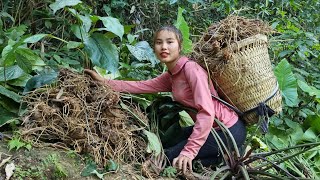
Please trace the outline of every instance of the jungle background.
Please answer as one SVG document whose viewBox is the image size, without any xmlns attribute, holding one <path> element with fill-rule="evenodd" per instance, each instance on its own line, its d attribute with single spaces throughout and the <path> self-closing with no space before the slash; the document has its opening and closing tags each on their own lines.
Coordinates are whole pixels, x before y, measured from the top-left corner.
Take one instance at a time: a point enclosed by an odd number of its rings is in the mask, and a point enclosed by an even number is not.
<svg viewBox="0 0 320 180">
<path fill-rule="evenodd" d="M 166 70 L 155 57 L 152 50 L 152 35 L 155 30 L 164 24 L 175 24 L 183 33 L 185 41 L 184 48 L 186 54 L 192 52 L 192 47 L 211 24 L 218 22 L 231 14 L 254 19 L 258 18 L 268 23 L 276 32 L 269 36 L 269 51 L 275 74 L 278 80 L 283 99 L 283 108 L 280 114 L 271 118 L 269 131 L 266 135 L 254 134 L 254 139 L 258 144 L 253 152 L 258 153 L 278 152 L 261 159 L 258 163 L 261 167 L 248 171 L 241 177 L 246 178 L 249 173 L 252 178 L 264 177 L 300 179 L 320 179 L 320 173 L 320 115 L 320 82 L 319 61 L 320 43 L 320 2 L 316 0 L 303 0 L 299 1 L 287 0 L 275 1 L 271 0 L 259 1 L 225 0 L 221 1 L 189 0 L 172 0 L 148 1 L 126 0 L 117 1 L 113 0 L 94 1 L 66 0 L 1 0 L 0 6 L 0 120 L 2 145 L 1 160 L 1 175 L 5 179 L 5 165 L 15 161 L 16 168 L 12 178 L 19 179 L 76 179 L 90 175 L 106 179 L 111 174 L 118 174 L 122 178 L 126 172 L 132 178 L 134 174 L 141 178 L 143 173 L 132 173 L 121 171 L 117 159 L 101 160 L 99 165 L 99 158 L 90 161 L 85 155 L 77 153 L 79 149 L 68 147 L 63 156 L 56 149 L 45 155 L 41 154 L 46 147 L 36 147 L 38 144 L 23 137 L 24 119 L 30 110 L 24 103 L 31 100 L 29 94 L 37 89 L 44 91 L 43 87 L 57 86 L 57 77 L 61 69 L 67 69 L 82 74 L 83 68 L 93 68 L 106 78 L 133 80 L 145 80 L 155 77 Z M 122 98 L 144 112 L 155 97 L 165 95 L 129 95 L 121 94 Z M 124 102 L 120 109 L 126 109 L 130 116 L 137 119 L 139 112 L 134 112 Z M 225 178 L 231 175 L 218 168 L 214 172 L 218 172 Z M 76 167 L 67 167 L 65 161 L 75 161 Z M 144 133 L 150 143 L 152 135 Z M 249 134 L 254 132 L 254 128 L 248 127 Z M 129 159 L 127 161 L 141 161 L 141 159 Z M 159 147 L 153 144 L 150 151 Z M 68 170 L 79 168 L 75 173 Z M 37 151 L 39 155 L 30 155 Z M 40 99 L 42 95 L 33 96 Z M 140 153 L 144 150 L 133 150 Z M 60 95 L 58 89 L 55 95 Z M 71 80 L 76 78 L 69 76 Z"/>
</svg>

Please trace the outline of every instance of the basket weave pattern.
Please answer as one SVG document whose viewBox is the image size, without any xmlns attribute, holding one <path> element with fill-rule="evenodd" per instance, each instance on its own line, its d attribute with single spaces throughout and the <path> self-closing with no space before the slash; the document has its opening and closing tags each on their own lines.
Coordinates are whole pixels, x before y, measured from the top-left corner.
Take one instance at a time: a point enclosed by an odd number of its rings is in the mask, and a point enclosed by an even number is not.
<svg viewBox="0 0 320 180">
<path fill-rule="evenodd" d="M 240 110 L 244 112 L 257 106 L 259 102 L 264 102 L 267 98 L 271 96 L 277 83 L 277 80 L 272 70 L 272 66 L 269 57 L 268 50 L 267 37 L 263 35 L 256 35 L 232 44 L 231 49 L 233 50 L 232 57 L 220 73 L 215 73 L 214 78 L 219 86 L 219 87 L 232 103 Z M 275 96 L 266 103 L 270 107 L 278 114 L 282 108 L 282 99 L 280 91 L 278 90 Z M 248 113 L 242 118 L 249 124 L 257 123 L 258 118 L 256 112 Z"/>
</svg>

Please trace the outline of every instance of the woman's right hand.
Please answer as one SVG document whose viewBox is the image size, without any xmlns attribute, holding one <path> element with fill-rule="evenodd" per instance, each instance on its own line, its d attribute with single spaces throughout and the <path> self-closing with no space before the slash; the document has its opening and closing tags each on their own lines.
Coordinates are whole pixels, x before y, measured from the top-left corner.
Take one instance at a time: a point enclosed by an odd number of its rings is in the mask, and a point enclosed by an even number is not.
<svg viewBox="0 0 320 180">
<path fill-rule="evenodd" d="M 84 69 L 84 73 L 85 73 L 91 76 L 93 80 L 97 81 L 101 83 L 103 83 L 105 79 L 99 75 L 99 74 L 92 70 L 88 69 Z"/>
</svg>

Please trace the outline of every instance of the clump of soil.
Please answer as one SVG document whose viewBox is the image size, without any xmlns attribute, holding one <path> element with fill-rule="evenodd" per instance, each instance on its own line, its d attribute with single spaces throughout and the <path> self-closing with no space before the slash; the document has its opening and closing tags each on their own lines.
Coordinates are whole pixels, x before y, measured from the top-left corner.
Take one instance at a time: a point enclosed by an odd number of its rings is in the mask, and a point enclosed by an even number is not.
<svg viewBox="0 0 320 180">
<path fill-rule="evenodd" d="M 24 101 L 28 107 L 28 112 L 24 117 L 23 126 L 21 130 L 21 136 L 25 141 L 32 142 L 33 146 L 44 146 L 49 144 L 58 147 L 75 150 L 75 152 L 82 154 L 88 154 L 92 156 L 97 164 L 104 166 L 111 160 L 123 164 L 130 164 L 144 161 L 146 157 L 146 151 L 147 143 L 141 135 L 141 125 L 132 118 L 130 114 L 120 108 L 118 104 L 119 100 L 119 93 L 115 92 L 107 85 L 102 85 L 92 80 L 90 77 L 72 72 L 63 68 L 60 72 L 58 80 L 56 84 L 49 87 L 39 88 L 25 96 Z M 138 107 L 131 110 L 137 113 L 143 119 L 144 124 L 148 124 L 147 117 L 140 113 Z"/>
<path fill-rule="evenodd" d="M 255 35 L 260 34 L 268 35 L 274 32 L 270 26 L 266 23 L 261 20 L 257 19 L 250 19 L 240 16 L 230 15 L 224 19 L 219 22 L 212 24 L 195 45 L 192 57 L 201 64 L 204 68 L 209 70 L 212 74 L 223 71 L 224 66 L 232 57 L 233 49 L 230 48 L 232 44 L 247 38 Z"/>
</svg>

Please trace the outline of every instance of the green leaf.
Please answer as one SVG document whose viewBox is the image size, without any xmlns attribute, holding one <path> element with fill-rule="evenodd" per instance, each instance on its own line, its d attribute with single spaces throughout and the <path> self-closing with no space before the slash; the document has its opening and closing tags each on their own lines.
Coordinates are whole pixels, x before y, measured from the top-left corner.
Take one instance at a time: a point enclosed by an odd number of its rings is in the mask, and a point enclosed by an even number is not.
<svg viewBox="0 0 320 180">
<path fill-rule="evenodd" d="M 278 81 L 280 90 L 281 90 L 282 94 L 285 99 L 285 103 L 289 106 L 292 107 L 297 105 L 298 100 L 297 85 L 297 81 L 292 72 L 291 67 L 287 60 L 284 59 L 276 66 L 274 71 Z"/>
<path fill-rule="evenodd" d="M 25 75 L 27 74 L 17 65 L 13 65 L 15 66 L 5 67 L 0 67 L 0 82 L 4 81 L 8 81 L 11 80 L 16 79 Z"/>
<path fill-rule="evenodd" d="M 1 85 L 0 86 L 0 94 L 4 95 L 4 96 L 8 97 L 17 102 L 20 102 L 21 96 L 14 92 L 7 89 Z"/>
<path fill-rule="evenodd" d="M 179 0 L 170 0 L 170 5 L 174 4 Z"/>
<path fill-rule="evenodd" d="M 158 137 L 153 133 L 146 130 L 143 130 L 143 133 L 147 136 L 148 140 L 147 152 L 149 153 L 153 153 L 154 152 L 156 156 L 160 154 L 161 150 L 161 142 L 160 142 Z"/>
<path fill-rule="evenodd" d="M 303 127 L 306 129 L 310 128 L 310 127 L 318 134 L 320 134 L 320 115 L 316 114 L 317 115 L 309 115 L 303 123 Z"/>
<path fill-rule="evenodd" d="M 124 33 L 124 26 L 121 24 L 117 18 L 109 17 L 99 17 L 99 18 L 103 23 L 105 27 L 105 28 L 100 29 L 102 30 L 106 30 L 111 32 L 115 34 L 120 37 L 121 41 Z"/>
<path fill-rule="evenodd" d="M 1 11 L 0 13 L 0 17 L 5 17 L 9 18 L 12 22 L 15 22 L 14 18 L 12 16 L 6 12 L 5 11 Z"/>
<path fill-rule="evenodd" d="M 85 176 L 83 177 L 90 176 L 91 175 L 93 171 L 97 169 L 97 165 L 93 162 L 90 162 L 83 170 L 81 173 L 81 176 Z"/>
<path fill-rule="evenodd" d="M 4 125 L 13 121 L 18 118 L 17 114 L 15 114 L 11 112 L 10 112 L 0 105 L 0 116 L 1 114 L 0 123 L 0 127 Z"/>
<path fill-rule="evenodd" d="M 32 50 L 25 48 L 17 48 L 15 52 L 17 64 L 18 64 L 20 68 L 24 70 L 25 72 L 30 73 L 32 70 L 33 66 L 40 62 L 43 62 L 41 58 L 35 54 Z"/>
<path fill-rule="evenodd" d="M 67 44 L 67 49 L 73 49 L 78 47 L 83 44 L 81 42 L 69 41 Z"/>
<path fill-rule="evenodd" d="M 278 56 L 280 57 L 278 58 L 282 58 L 289 54 L 293 53 L 295 51 L 291 50 L 285 50 L 281 52 L 280 52 Z"/>
<path fill-rule="evenodd" d="M 0 58 L 0 65 L 3 66 L 9 66 L 15 62 L 14 50 L 13 45 L 12 45 L 8 43 L 8 45 L 4 47 L 1 54 L 2 56 L 2 58 Z"/>
<path fill-rule="evenodd" d="M 128 41 L 130 44 L 134 42 L 135 38 L 136 37 L 131 34 L 128 34 L 127 37 Z"/>
<path fill-rule="evenodd" d="M 183 110 L 184 111 L 179 112 L 179 113 L 181 120 L 179 122 L 181 127 L 185 127 L 189 126 L 194 125 L 194 122 L 190 116 L 187 112 Z"/>
<path fill-rule="evenodd" d="M 112 160 L 108 160 L 107 164 L 105 168 L 106 171 L 116 171 L 118 169 L 119 165 Z"/>
<path fill-rule="evenodd" d="M 19 139 L 14 138 L 8 142 L 9 150 L 10 151 L 15 148 L 17 150 L 21 149 L 20 148 L 25 146 L 25 143 L 20 141 Z"/>
<path fill-rule="evenodd" d="M 29 143 L 25 145 L 25 148 L 30 151 L 32 147 L 33 146 Z"/>
<path fill-rule="evenodd" d="M 29 79 L 29 80 L 26 85 L 24 90 L 23 93 L 24 94 L 35 88 L 41 87 L 42 86 L 46 84 L 50 84 L 51 83 L 57 78 L 58 74 L 57 72 L 49 72 L 51 73 L 36 75 Z"/>
<path fill-rule="evenodd" d="M 317 138 L 318 138 L 316 134 L 315 133 L 312 128 L 308 128 L 310 129 L 306 129 L 308 130 L 304 132 L 302 139 L 305 141 L 316 142 Z"/>
<path fill-rule="evenodd" d="M 140 61 L 147 60 L 151 62 L 153 67 L 155 66 L 155 64 L 159 63 L 159 61 L 156 57 L 154 53 L 152 48 L 150 46 L 148 42 L 144 41 L 140 41 L 134 46 L 128 44 L 126 45 L 131 53 L 133 54 L 135 58 L 136 58 Z"/>
<path fill-rule="evenodd" d="M 80 15 L 78 16 L 81 21 L 82 21 L 85 32 L 89 32 L 89 31 L 91 27 L 92 22 L 90 17 L 89 16 L 89 15 L 84 16 Z"/>
<path fill-rule="evenodd" d="M 67 6 L 74 6 L 82 2 L 79 0 L 56 0 L 56 2 L 49 5 L 49 7 L 53 10 L 53 14 L 55 14 L 58 10 L 63 8 Z"/>
<path fill-rule="evenodd" d="M 192 52 L 192 42 L 189 38 L 190 34 L 189 31 L 189 27 L 182 14 L 182 13 L 184 10 L 183 8 L 179 7 L 178 11 L 178 15 L 177 20 L 175 24 L 176 27 L 181 31 L 183 38 L 183 42 L 182 47 L 183 47 L 182 49 L 184 53 L 188 53 Z"/>
<path fill-rule="evenodd" d="M 37 42 L 49 34 L 37 34 L 35 35 L 34 35 L 25 39 L 24 42 L 27 43 L 33 43 Z"/>
<path fill-rule="evenodd" d="M 70 58 L 65 58 L 65 60 L 64 58 L 62 62 L 70 65 L 78 65 L 81 63 L 79 61 L 68 59 Z"/>
<path fill-rule="evenodd" d="M 306 82 L 299 80 L 297 81 L 299 86 L 303 91 L 307 93 L 311 96 L 316 96 L 316 98 L 320 98 L 320 90 L 312 86 L 309 86 Z"/>
<path fill-rule="evenodd" d="M 94 65 L 104 68 L 113 73 L 117 71 L 118 66 L 119 58 L 117 47 L 113 44 L 111 40 L 107 38 L 102 34 L 98 33 L 94 33 L 93 35 L 84 42 L 85 46 L 85 49 L 88 53 L 91 60 Z"/>
<path fill-rule="evenodd" d="M 278 149 L 280 149 L 288 147 L 288 142 L 282 139 L 277 137 L 277 136 L 272 135 L 272 139 L 269 141 Z"/>
<path fill-rule="evenodd" d="M 104 174 L 103 172 L 102 174 L 100 173 L 96 170 L 95 170 L 91 173 L 94 174 L 99 178 L 102 180 L 105 178 L 103 178 Z"/>
<path fill-rule="evenodd" d="M 289 133 L 292 140 L 292 143 L 297 143 L 302 140 L 303 135 L 303 131 L 302 126 L 298 123 L 288 119 L 285 119 L 286 124 L 291 128 L 290 133 Z"/>
<path fill-rule="evenodd" d="M 100 178 L 101 179 L 103 179 L 104 174 L 102 174 L 97 171 L 97 167 L 95 163 L 94 162 L 90 162 L 83 170 L 81 173 L 81 176 L 85 176 L 83 177 L 89 176 L 93 174 Z"/>
<path fill-rule="evenodd" d="M 14 101 L 10 98 L 6 96 L 0 94 L 0 108 L 2 105 L 2 108 L 4 108 L 9 112 L 16 114 L 20 113 L 19 112 L 19 110 L 20 102 L 16 102 Z M 0 116 L 1 118 L 1 114 Z"/>
<path fill-rule="evenodd" d="M 88 32 L 86 32 L 83 26 L 75 25 L 71 25 L 71 30 L 77 38 L 83 41 L 86 41 L 89 37 L 89 36 Z"/>
</svg>

